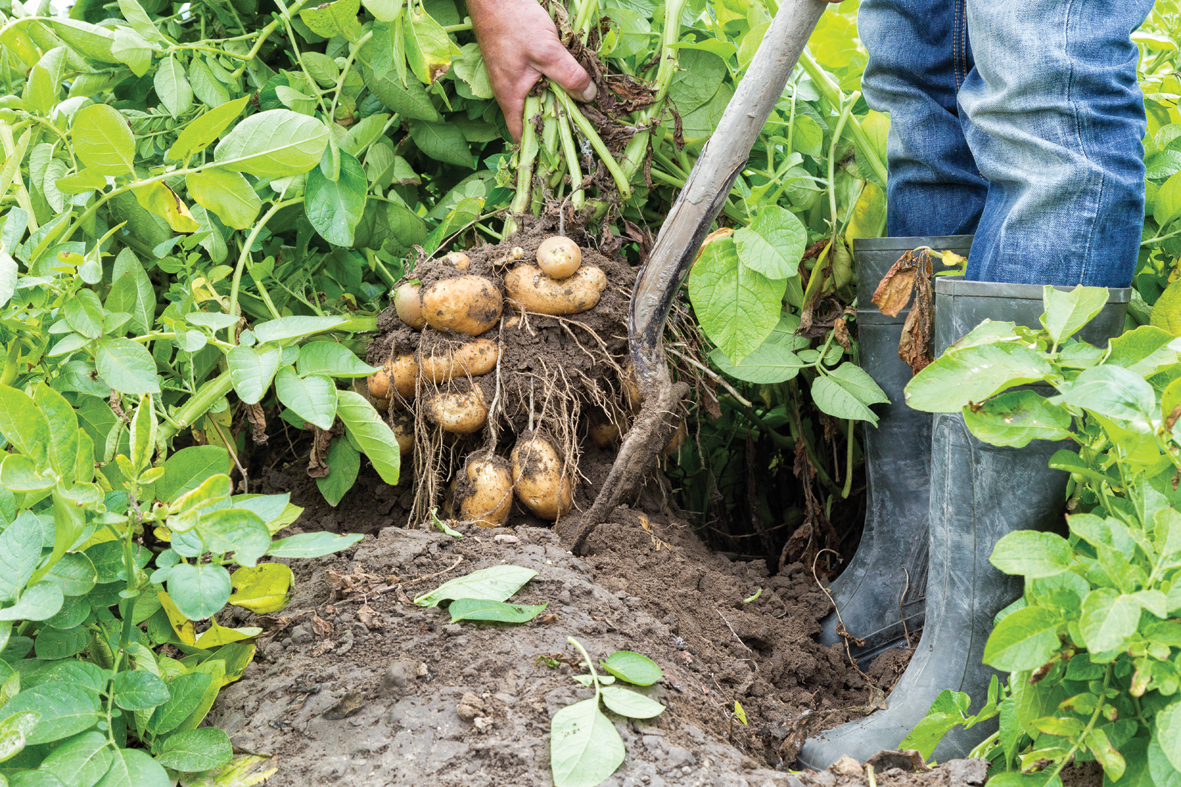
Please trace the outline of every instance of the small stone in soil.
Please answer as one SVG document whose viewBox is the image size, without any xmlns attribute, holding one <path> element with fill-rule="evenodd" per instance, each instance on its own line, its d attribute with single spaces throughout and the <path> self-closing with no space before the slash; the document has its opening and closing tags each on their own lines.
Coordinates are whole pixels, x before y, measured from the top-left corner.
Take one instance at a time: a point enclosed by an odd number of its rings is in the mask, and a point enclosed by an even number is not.
<svg viewBox="0 0 1181 787">
<path fill-rule="evenodd" d="M 483 706 L 483 702 L 472 692 L 465 692 L 463 695 L 457 708 L 457 715 L 462 719 L 466 721 L 472 721 L 478 716 L 482 715 L 484 711 Z"/>
<path fill-rule="evenodd" d="M 854 759 L 848 755 L 844 755 L 836 762 L 831 765 L 829 769 L 838 775 L 849 777 L 860 777 L 864 772 L 860 764 Z"/>
<path fill-rule="evenodd" d="M 417 672 L 417 667 L 414 662 L 406 661 L 398 661 L 391 664 L 383 674 L 379 690 L 382 696 L 391 697 L 400 695 L 403 689 L 412 682 Z"/>
</svg>

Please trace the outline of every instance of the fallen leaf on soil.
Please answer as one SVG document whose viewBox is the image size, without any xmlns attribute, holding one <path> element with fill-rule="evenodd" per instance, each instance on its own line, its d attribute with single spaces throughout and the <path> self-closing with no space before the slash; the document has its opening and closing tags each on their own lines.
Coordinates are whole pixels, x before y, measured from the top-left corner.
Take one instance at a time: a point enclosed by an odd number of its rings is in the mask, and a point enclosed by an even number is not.
<svg viewBox="0 0 1181 787">
<path fill-rule="evenodd" d="M 805 710 L 796 718 L 786 724 L 786 735 L 777 752 L 783 763 L 789 765 L 794 763 L 804 742 L 809 736 L 808 729 L 810 724 L 816 717 L 812 710 Z"/>
<path fill-rule="evenodd" d="M 321 637 L 327 637 L 332 635 L 334 629 L 332 624 L 319 617 L 317 613 L 313 613 L 311 624 L 314 633 Z"/>
<path fill-rule="evenodd" d="M 866 760 L 866 765 L 873 767 L 875 771 L 880 772 L 893 768 L 899 768 L 908 772 L 919 772 L 931 770 L 926 764 L 921 753 L 916 750 L 884 750 L 875 754 Z"/>
<path fill-rule="evenodd" d="M 366 603 L 357 611 L 357 617 L 366 628 L 370 630 L 379 630 L 384 628 L 384 623 L 379 613 L 373 609 Z"/>
<path fill-rule="evenodd" d="M 323 718 L 330 720 L 337 720 L 346 718 L 355 714 L 361 710 L 367 703 L 364 694 L 359 691 L 350 691 L 343 696 L 338 702 L 322 714 Z"/>
</svg>

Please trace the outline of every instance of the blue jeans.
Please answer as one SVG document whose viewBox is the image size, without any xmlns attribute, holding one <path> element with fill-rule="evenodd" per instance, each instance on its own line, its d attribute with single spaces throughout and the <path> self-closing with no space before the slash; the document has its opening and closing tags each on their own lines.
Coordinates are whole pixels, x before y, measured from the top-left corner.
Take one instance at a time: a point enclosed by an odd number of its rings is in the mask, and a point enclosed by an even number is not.
<svg viewBox="0 0 1181 787">
<path fill-rule="evenodd" d="M 995 282 L 1126 287 L 1131 281 L 1140 242 L 1144 211 L 1143 138 L 1146 128 L 1142 96 L 1136 81 L 1138 50 L 1129 37 L 1151 11 L 1153 0 L 863 0 L 858 32 L 870 55 L 862 83 L 868 105 L 892 116 L 888 142 L 888 234 L 895 237 L 976 234 L 966 276 L 970 279 Z"/>
</svg>

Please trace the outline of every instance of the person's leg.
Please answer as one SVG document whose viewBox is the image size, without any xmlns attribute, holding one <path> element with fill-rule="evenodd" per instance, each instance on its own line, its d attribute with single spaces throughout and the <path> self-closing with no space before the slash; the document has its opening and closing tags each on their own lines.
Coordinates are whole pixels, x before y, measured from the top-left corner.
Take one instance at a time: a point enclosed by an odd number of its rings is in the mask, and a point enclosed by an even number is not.
<svg viewBox="0 0 1181 787">
<path fill-rule="evenodd" d="M 997 282 L 1124 287 L 1130 283 L 1139 245 L 1144 205 L 1143 139 L 1146 118 L 1136 79 L 1138 52 L 1129 34 L 1144 21 L 1154 2 L 1146 0 L 967 0 L 967 17 L 976 65 L 958 93 L 965 135 L 982 173 L 989 180 L 989 190 L 967 271 L 968 279 Z"/>
<path fill-rule="evenodd" d="M 861 85 L 868 105 L 891 116 L 888 140 L 887 235 L 891 237 L 958 235 L 973 233 L 985 202 L 988 187 L 977 168 L 963 134 L 957 106 L 957 92 L 973 66 L 964 0 L 864 0 L 859 10 L 858 31 L 869 57 Z"/>
<path fill-rule="evenodd" d="M 889 403 L 874 408 L 880 419 L 875 427 L 866 426 L 863 439 L 867 482 L 866 513 L 860 544 L 829 589 L 836 610 L 821 621 L 820 643 L 827 645 L 842 644 L 847 631 L 854 657 L 867 659 L 888 648 L 903 646 L 906 631 L 921 627 L 926 584 L 931 415 L 911 410 L 903 400 L 903 388 L 913 373 L 896 352 L 906 313 L 890 318 L 876 310 L 870 300 L 878 282 L 904 251 L 926 244 L 967 254 L 972 237 L 940 233 L 968 231 L 975 225 L 985 197 L 985 184 L 972 162 L 957 113 L 956 90 L 970 68 L 964 0 L 864 0 L 859 12 L 859 32 L 870 53 L 863 84 L 870 105 L 890 112 L 888 214 L 888 238 L 862 241 L 853 247 L 858 275 L 858 326 L 860 365 L 888 395 Z"/>
</svg>

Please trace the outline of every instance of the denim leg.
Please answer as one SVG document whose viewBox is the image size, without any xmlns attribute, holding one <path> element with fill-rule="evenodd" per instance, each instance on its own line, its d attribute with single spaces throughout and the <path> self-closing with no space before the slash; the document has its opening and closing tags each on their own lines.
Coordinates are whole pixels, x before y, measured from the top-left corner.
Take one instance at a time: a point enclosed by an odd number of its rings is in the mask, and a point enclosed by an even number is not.
<svg viewBox="0 0 1181 787">
<path fill-rule="evenodd" d="M 980 175 L 962 131 L 955 94 L 972 67 L 965 0 L 863 0 L 858 17 L 858 33 L 869 54 L 862 82 L 864 95 L 870 106 L 892 116 L 888 142 L 887 235 L 895 237 L 971 234 L 975 229 L 987 195 L 987 184 Z"/>
<path fill-rule="evenodd" d="M 1129 38 L 1151 10 L 1153 0 L 966 0 L 975 64 L 958 93 L 964 132 L 981 172 L 989 180 L 989 191 L 969 261 L 968 279 L 999 282 L 1124 287 L 1131 281 L 1140 240 L 1144 206 L 1144 174 L 1142 140 L 1146 128 L 1142 97 L 1136 81 L 1138 50 Z"/>
</svg>

